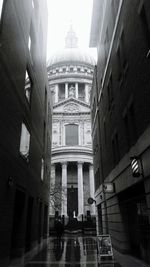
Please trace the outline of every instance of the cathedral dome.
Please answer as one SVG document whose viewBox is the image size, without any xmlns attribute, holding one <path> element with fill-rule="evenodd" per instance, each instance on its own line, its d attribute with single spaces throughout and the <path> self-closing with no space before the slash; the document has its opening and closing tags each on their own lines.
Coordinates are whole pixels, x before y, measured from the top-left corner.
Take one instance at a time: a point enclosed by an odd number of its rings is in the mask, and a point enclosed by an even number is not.
<svg viewBox="0 0 150 267">
<path fill-rule="evenodd" d="M 48 67 L 52 66 L 59 65 L 66 63 L 73 64 L 73 63 L 77 63 L 82 64 L 95 66 L 95 61 L 93 57 L 90 55 L 89 55 L 88 51 L 82 50 L 77 47 L 77 43 L 78 41 L 74 31 L 73 31 L 72 27 L 71 27 L 67 34 L 65 41 L 66 42 L 65 47 L 62 51 L 59 51 L 50 58 L 47 65 Z"/>
<path fill-rule="evenodd" d="M 95 61 L 93 57 L 86 52 L 81 50 L 82 49 L 74 48 L 66 48 L 63 50 L 58 52 L 50 58 L 48 62 L 48 66 L 57 65 L 57 64 L 70 63 L 77 63 L 86 64 L 94 66 L 95 65 Z"/>
</svg>

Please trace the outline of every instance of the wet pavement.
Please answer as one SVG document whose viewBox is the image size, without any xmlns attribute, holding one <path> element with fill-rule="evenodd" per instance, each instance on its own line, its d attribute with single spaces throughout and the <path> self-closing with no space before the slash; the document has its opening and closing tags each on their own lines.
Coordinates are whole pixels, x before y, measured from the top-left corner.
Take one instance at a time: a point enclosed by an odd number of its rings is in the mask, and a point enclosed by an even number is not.
<svg viewBox="0 0 150 267">
<path fill-rule="evenodd" d="M 61 239 L 62 240 L 57 240 L 57 238 L 56 237 L 52 237 L 48 240 L 48 244 L 46 248 L 45 248 L 35 257 L 27 264 L 26 263 L 25 267 L 47 267 L 45 266 L 54 267 L 58 266 L 62 267 L 64 266 L 71 267 L 75 266 L 78 267 L 83 267 L 87 266 L 92 267 L 96 266 L 107 267 L 120 267 L 122 266 L 117 263 L 109 262 L 105 261 L 104 263 L 98 264 L 97 250 L 97 246 L 96 237 L 90 237 L 92 236 L 87 237 L 81 236 L 66 236 Z"/>
</svg>

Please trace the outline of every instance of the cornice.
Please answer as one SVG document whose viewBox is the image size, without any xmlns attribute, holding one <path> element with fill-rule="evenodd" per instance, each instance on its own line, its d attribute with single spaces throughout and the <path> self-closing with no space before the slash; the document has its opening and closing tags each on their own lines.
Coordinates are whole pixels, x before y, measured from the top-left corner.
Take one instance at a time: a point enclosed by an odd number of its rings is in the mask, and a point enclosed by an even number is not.
<svg viewBox="0 0 150 267">
<path fill-rule="evenodd" d="M 93 74 L 80 74 L 76 73 L 72 74 L 73 73 L 69 73 L 65 74 L 58 74 L 60 75 L 56 74 L 49 75 L 49 79 L 50 81 L 59 79 L 59 80 L 63 78 L 71 78 L 69 77 L 74 78 L 78 78 L 85 79 L 85 78 L 89 80 L 92 80 L 93 76 Z"/>
<path fill-rule="evenodd" d="M 93 153 L 92 146 L 91 148 L 89 147 L 59 147 L 55 148 L 52 148 L 52 156 L 59 154 L 59 155 L 64 154 L 78 154 L 91 155 L 89 156 L 93 155 Z"/>
<path fill-rule="evenodd" d="M 84 115 L 91 115 L 91 113 L 89 112 L 76 112 L 72 113 L 74 112 L 71 113 L 67 112 L 69 113 L 65 112 L 53 112 L 53 116 L 56 115 L 64 115 L 71 116 Z"/>
<path fill-rule="evenodd" d="M 92 69 L 94 68 L 94 65 L 92 64 L 87 63 L 84 61 L 77 61 L 79 60 L 73 61 L 66 61 L 64 60 L 63 62 L 59 62 L 51 65 L 47 67 L 47 70 L 50 71 L 50 70 L 58 67 L 72 66 L 76 65 L 74 66 L 87 67 L 88 67 Z"/>
<path fill-rule="evenodd" d="M 90 104 L 87 103 L 75 98 L 71 97 L 72 98 L 68 98 L 57 103 L 53 105 L 53 110 L 55 108 L 63 105 L 70 102 L 72 103 L 76 103 L 86 107 L 89 108 L 90 108 Z"/>
<path fill-rule="evenodd" d="M 76 82 L 80 83 L 80 82 L 89 84 L 90 86 L 92 83 L 93 77 L 82 76 L 82 77 L 70 75 L 70 77 L 68 76 L 64 77 L 64 76 L 62 77 L 58 77 L 57 75 L 56 79 L 50 78 L 49 77 L 48 82 L 50 86 L 61 83 L 69 83 Z"/>
</svg>

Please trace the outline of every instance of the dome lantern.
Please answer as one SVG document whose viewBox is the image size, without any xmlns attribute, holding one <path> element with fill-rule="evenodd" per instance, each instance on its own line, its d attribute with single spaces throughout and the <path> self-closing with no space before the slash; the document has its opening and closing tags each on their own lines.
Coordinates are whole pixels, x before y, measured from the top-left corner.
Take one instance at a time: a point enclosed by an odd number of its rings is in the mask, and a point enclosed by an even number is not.
<svg viewBox="0 0 150 267">
<path fill-rule="evenodd" d="M 65 39 L 65 47 L 68 48 L 77 48 L 78 47 L 77 43 L 78 45 L 78 39 L 75 33 L 72 28 L 72 27 L 71 25 L 69 32 L 68 30 L 67 35 Z"/>
<path fill-rule="evenodd" d="M 82 50 L 78 48 L 78 39 L 71 25 L 70 28 L 68 32 L 67 33 L 65 40 L 65 49 L 58 51 L 49 59 L 47 65 L 48 67 L 53 66 L 61 65 L 70 63 L 74 64 L 87 65 L 94 68 L 95 62 L 94 58 L 90 55 L 88 51 Z"/>
</svg>

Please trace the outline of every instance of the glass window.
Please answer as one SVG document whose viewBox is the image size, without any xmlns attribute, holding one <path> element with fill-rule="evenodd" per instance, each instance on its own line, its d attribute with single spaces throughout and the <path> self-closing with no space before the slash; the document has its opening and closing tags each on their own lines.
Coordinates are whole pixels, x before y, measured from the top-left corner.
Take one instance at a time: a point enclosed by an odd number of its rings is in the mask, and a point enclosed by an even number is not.
<svg viewBox="0 0 150 267">
<path fill-rule="evenodd" d="M 32 7 L 34 8 L 35 7 L 34 4 L 34 0 L 32 0 Z"/>
<path fill-rule="evenodd" d="M 32 84 L 30 76 L 28 70 L 26 70 L 25 77 L 25 95 L 29 103 L 30 103 L 31 97 L 31 92 Z"/>
<path fill-rule="evenodd" d="M 28 48 L 30 52 L 31 46 L 31 37 L 29 35 L 28 44 Z"/>
<path fill-rule="evenodd" d="M 58 95 L 59 101 L 61 101 L 65 99 L 65 84 L 59 84 L 59 90 Z"/>
<path fill-rule="evenodd" d="M 3 4 L 3 0 L 0 0 L 0 18 L 1 20 L 2 10 Z"/>
<path fill-rule="evenodd" d="M 66 136 L 65 134 L 66 140 L 66 145 L 78 145 L 78 125 L 72 124 L 67 125 L 65 126 L 65 130 Z"/>
<path fill-rule="evenodd" d="M 86 100 L 85 99 L 85 84 L 81 83 L 79 83 L 78 86 L 78 99 L 82 101 Z"/>
<path fill-rule="evenodd" d="M 30 138 L 30 134 L 28 130 L 27 129 L 26 125 L 23 123 L 22 124 L 21 132 L 20 147 L 20 152 L 23 157 L 28 160 L 29 154 Z"/>
<path fill-rule="evenodd" d="M 44 178 L 44 161 L 42 157 L 41 162 L 41 179 L 43 182 Z"/>
</svg>

